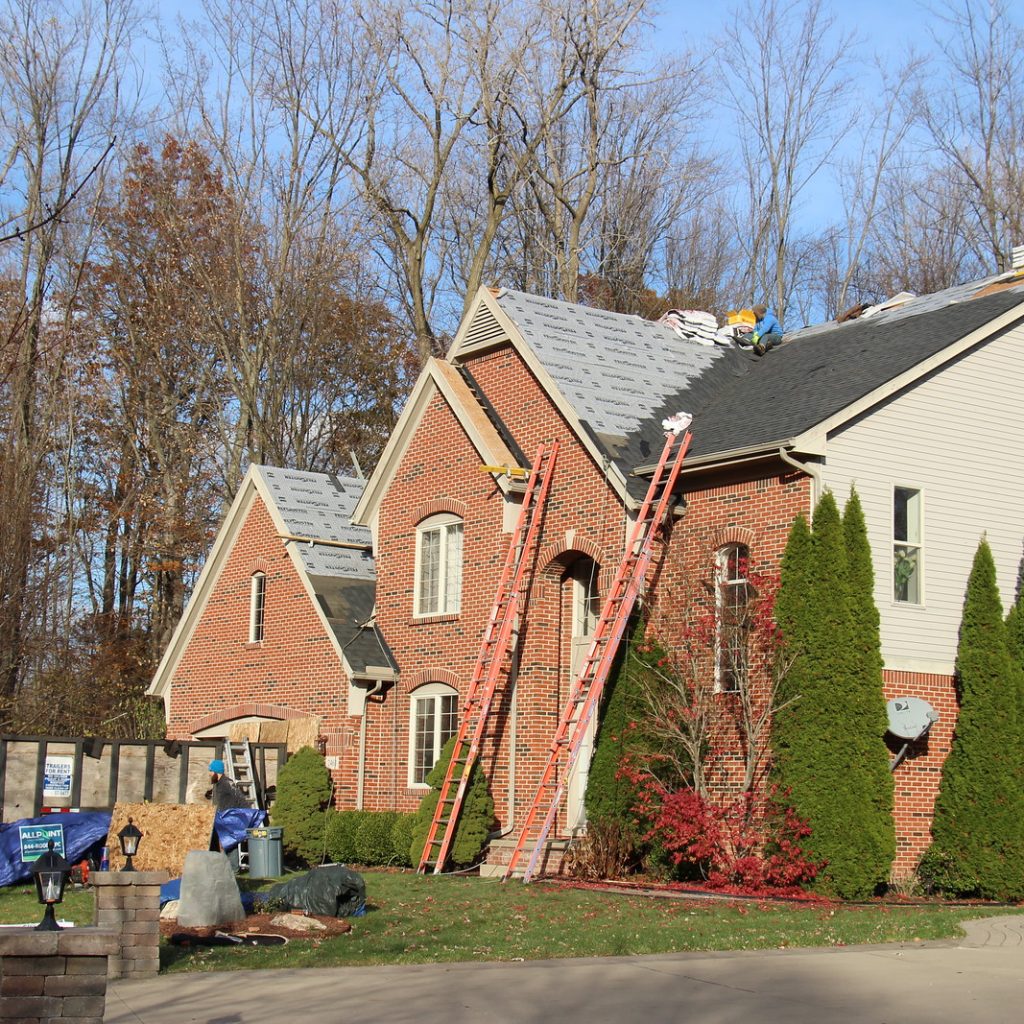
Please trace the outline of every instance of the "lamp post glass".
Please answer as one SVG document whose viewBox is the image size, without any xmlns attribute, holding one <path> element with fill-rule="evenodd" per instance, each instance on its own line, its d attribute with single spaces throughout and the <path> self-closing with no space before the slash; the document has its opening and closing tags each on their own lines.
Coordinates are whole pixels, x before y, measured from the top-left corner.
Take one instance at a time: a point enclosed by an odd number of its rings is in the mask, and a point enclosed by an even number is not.
<svg viewBox="0 0 1024 1024">
<path fill-rule="evenodd" d="M 135 869 L 132 863 L 132 858 L 137 854 L 138 846 L 143 834 L 133 823 L 133 819 L 129 816 L 128 823 L 118 834 L 121 849 L 126 861 L 122 871 L 134 871 Z"/>
<path fill-rule="evenodd" d="M 62 902 L 65 886 L 70 874 L 70 864 L 59 854 L 54 852 L 54 843 L 52 839 L 48 843 L 48 851 L 37 859 L 32 870 L 37 890 L 37 901 L 46 907 L 42 921 L 36 926 L 36 930 L 60 930 L 54 915 L 54 906 Z"/>
</svg>

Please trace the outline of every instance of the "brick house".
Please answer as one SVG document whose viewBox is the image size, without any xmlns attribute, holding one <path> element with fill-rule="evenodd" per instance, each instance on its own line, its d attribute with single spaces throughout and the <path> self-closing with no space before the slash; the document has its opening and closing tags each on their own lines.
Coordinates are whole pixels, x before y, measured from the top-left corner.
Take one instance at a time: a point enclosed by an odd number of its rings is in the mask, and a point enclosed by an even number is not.
<svg viewBox="0 0 1024 1024">
<path fill-rule="evenodd" d="M 509 291 L 481 290 L 445 358 L 425 366 L 372 477 L 365 481 L 253 467 L 238 493 L 151 689 L 166 701 L 169 736 L 218 735 L 233 721 L 317 716 L 341 807 L 412 809 L 425 789 L 423 778 L 456 725 L 522 495 L 522 482 L 497 467 L 527 466 L 539 444 L 560 441 L 529 605 L 482 755 L 503 829 L 515 828 L 533 796 L 566 695 L 663 443 L 662 418 L 682 410 L 693 414 L 693 443 L 680 479 L 681 503 L 649 576 L 644 609 L 666 644 L 684 628 L 695 587 L 728 588 L 742 564 L 763 575 L 776 576 L 790 525 L 828 487 L 842 504 L 855 484 L 865 510 L 875 569 L 887 695 L 924 697 L 941 719 L 896 770 L 897 875 L 913 867 L 929 841 L 931 811 L 956 715 L 953 667 L 963 592 L 977 540 L 985 532 L 995 555 L 1004 605 L 1013 600 L 1024 532 L 1024 464 L 1017 438 L 1024 391 L 1018 364 L 1024 340 L 1024 283 L 1013 273 L 922 298 L 901 297 L 856 319 L 797 331 L 762 360 L 746 350 L 709 346 L 657 323 Z M 564 834 L 582 823 L 588 757 L 585 751 L 571 777 L 557 830 Z"/>
</svg>

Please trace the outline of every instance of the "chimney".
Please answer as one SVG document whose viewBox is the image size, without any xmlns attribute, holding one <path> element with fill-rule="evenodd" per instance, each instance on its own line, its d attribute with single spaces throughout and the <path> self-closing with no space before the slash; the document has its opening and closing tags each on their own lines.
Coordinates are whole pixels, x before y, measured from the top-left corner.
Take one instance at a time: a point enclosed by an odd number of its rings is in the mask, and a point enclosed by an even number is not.
<svg viewBox="0 0 1024 1024">
<path fill-rule="evenodd" d="M 1011 270 L 1015 272 L 1024 271 L 1024 245 L 1019 245 L 1012 248 L 1011 253 Z"/>
</svg>

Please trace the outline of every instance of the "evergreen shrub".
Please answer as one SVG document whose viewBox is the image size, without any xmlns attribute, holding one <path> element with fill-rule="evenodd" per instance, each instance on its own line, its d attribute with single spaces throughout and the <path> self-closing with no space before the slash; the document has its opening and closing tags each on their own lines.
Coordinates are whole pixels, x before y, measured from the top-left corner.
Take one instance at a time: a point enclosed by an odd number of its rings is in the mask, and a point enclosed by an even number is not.
<svg viewBox="0 0 1024 1024">
<path fill-rule="evenodd" d="M 361 822 L 355 832 L 356 861 L 367 866 L 387 866 L 393 862 L 392 831 L 399 814 L 391 811 L 370 812 Z"/>
<path fill-rule="evenodd" d="M 272 824 L 282 828 L 282 848 L 285 855 L 301 866 L 315 866 L 322 863 L 326 850 L 326 829 L 332 784 L 322 756 L 310 747 L 303 747 L 289 758 L 279 771 L 277 782 L 277 793 L 271 814 Z"/>
<path fill-rule="evenodd" d="M 956 677 L 960 706 L 951 749 L 945 761 L 932 826 L 933 843 L 920 864 L 919 874 L 928 885 L 950 895 L 1016 900 L 1024 897 L 1024 784 L 1020 768 L 1024 755 L 1018 711 L 1021 688 L 1020 669 L 1010 652 L 996 579 L 995 565 L 988 543 L 981 539 L 967 584 L 956 663 Z"/>
<path fill-rule="evenodd" d="M 357 834 L 361 826 L 374 812 L 348 809 L 336 812 L 330 816 L 327 827 L 327 850 L 331 860 L 337 863 L 348 864 L 360 862 L 357 850 Z"/>
<path fill-rule="evenodd" d="M 392 860 L 398 866 L 419 866 L 411 864 L 410 853 L 414 825 L 416 818 L 416 812 L 399 813 L 391 830 L 392 854 Z"/>
<path fill-rule="evenodd" d="M 465 796 L 448 857 L 448 864 L 454 866 L 467 866 L 477 862 L 487 842 L 488 836 L 496 823 L 493 803 L 485 776 L 477 763 L 474 767 Z M 419 865 L 446 772 L 455 746 L 454 736 L 445 745 L 437 762 L 425 780 L 432 790 L 425 794 L 416 813 L 408 857 L 414 867 Z M 454 783 L 461 777 L 460 769 L 455 774 Z"/>
</svg>

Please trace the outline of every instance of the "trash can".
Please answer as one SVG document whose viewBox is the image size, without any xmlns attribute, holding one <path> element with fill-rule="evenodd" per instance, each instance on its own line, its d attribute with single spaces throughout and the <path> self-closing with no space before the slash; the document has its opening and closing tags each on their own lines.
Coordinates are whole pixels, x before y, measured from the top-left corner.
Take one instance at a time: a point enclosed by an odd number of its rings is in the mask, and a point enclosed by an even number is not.
<svg viewBox="0 0 1024 1024">
<path fill-rule="evenodd" d="M 250 877 L 257 878 L 278 877 L 283 874 L 282 855 L 282 837 L 283 829 L 279 827 L 263 827 L 246 830 L 248 849 L 248 871 Z"/>
</svg>

